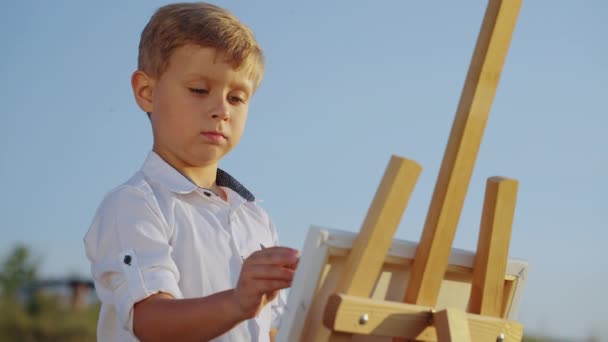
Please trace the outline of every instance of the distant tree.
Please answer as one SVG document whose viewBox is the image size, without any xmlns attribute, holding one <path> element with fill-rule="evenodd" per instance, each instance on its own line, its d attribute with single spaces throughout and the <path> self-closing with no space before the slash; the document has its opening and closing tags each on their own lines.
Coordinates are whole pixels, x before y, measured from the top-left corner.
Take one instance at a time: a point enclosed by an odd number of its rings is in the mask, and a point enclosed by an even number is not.
<svg viewBox="0 0 608 342">
<path fill-rule="evenodd" d="M 74 310 L 59 299 L 56 295 L 36 290 L 40 282 L 38 278 L 39 259 L 33 257 L 30 249 L 24 245 L 18 245 L 0 261 L 0 341 L 17 341 L 30 342 L 47 341 L 52 342 L 56 341 L 67 342 L 95 341 L 96 324 L 100 306 L 96 304 L 88 306 L 80 310 Z M 18 296 L 25 289 L 30 289 L 30 292 L 24 292 L 25 296 Z"/>
<path fill-rule="evenodd" d="M 30 249 L 26 246 L 21 244 L 15 247 L 2 263 L 0 271 L 0 292 L 4 298 L 16 298 L 19 291 L 21 289 L 25 286 L 32 283 L 37 280 L 39 261 L 33 259 Z"/>
</svg>

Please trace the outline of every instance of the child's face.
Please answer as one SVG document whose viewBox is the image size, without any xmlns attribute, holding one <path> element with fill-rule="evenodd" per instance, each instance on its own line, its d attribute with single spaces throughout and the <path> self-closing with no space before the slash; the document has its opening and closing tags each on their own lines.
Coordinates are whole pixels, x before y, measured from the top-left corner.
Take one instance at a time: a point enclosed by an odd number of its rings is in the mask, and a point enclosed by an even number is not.
<svg viewBox="0 0 608 342">
<path fill-rule="evenodd" d="M 253 82 L 244 70 L 237 70 L 224 60 L 224 56 L 213 48 L 190 44 L 175 49 L 165 71 L 160 77 L 152 82 L 151 91 L 151 119 L 154 136 L 154 151 L 175 167 L 197 167 L 215 164 L 238 144 L 245 126 L 249 102 L 253 92 Z"/>
</svg>

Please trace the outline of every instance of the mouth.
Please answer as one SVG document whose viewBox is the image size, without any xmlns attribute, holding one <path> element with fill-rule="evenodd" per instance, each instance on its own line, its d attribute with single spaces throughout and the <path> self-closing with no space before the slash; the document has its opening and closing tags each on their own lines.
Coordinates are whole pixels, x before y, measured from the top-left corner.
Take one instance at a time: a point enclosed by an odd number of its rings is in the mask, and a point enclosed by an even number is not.
<svg viewBox="0 0 608 342">
<path fill-rule="evenodd" d="M 218 131 L 208 131 L 204 132 L 201 132 L 200 134 L 209 140 L 213 142 L 219 142 L 227 139 L 227 137 L 222 133 Z"/>
</svg>

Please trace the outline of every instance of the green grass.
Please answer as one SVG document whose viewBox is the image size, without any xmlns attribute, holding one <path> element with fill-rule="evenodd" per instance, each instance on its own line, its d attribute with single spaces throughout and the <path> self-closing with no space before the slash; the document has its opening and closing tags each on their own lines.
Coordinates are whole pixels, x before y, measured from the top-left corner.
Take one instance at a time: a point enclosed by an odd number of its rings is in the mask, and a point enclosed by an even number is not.
<svg viewBox="0 0 608 342">
<path fill-rule="evenodd" d="M 22 304 L 14 300 L 6 299 L 0 299 L 0 341 L 22 341 L 26 342 L 43 341 L 60 341 L 71 342 L 96 341 L 96 327 L 99 310 L 99 305 L 94 305 L 82 310 L 72 310 L 66 305 L 60 302 L 58 298 L 46 295 L 37 295 L 26 304 Z"/>
</svg>

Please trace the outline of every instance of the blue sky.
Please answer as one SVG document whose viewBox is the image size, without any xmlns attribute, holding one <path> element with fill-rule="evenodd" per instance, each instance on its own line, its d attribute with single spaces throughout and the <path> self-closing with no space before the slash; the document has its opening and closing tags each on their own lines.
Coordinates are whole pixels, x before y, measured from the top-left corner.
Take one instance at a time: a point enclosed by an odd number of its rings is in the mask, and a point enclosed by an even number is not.
<svg viewBox="0 0 608 342">
<path fill-rule="evenodd" d="M 252 28 L 266 53 L 267 69 L 262 85 L 251 105 L 248 127 L 239 147 L 220 164 L 254 192 L 276 222 L 283 244 L 300 249 L 310 223 L 357 232 L 392 153 L 416 160 L 424 167 L 396 237 L 418 241 L 486 4 L 486 1 L 436 2 L 310 1 L 295 3 L 279 1 L 220 1 Z M 454 244 L 456 248 L 475 249 L 486 177 L 499 175 L 519 179 L 520 185 L 511 245 L 511 256 L 530 261 L 531 270 L 519 315 L 527 330 L 578 339 L 592 334 L 608 336 L 607 304 L 608 258 L 604 252 L 608 239 L 608 139 L 605 132 L 608 127 L 608 3 L 604 1 L 526 0 L 523 5 L 485 133 Z M 132 100 L 129 79 L 136 66 L 138 35 L 152 13 L 163 1 L 113 1 L 7 1 L 0 3 L 1 81 L 0 169 L 2 233 L 0 255 L 5 255 L 16 242 L 26 242 L 42 257 L 42 272 L 47 276 L 89 273 L 81 240 L 103 195 L 138 169 L 152 144 L 149 122 Z"/>
</svg>

